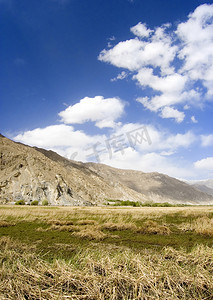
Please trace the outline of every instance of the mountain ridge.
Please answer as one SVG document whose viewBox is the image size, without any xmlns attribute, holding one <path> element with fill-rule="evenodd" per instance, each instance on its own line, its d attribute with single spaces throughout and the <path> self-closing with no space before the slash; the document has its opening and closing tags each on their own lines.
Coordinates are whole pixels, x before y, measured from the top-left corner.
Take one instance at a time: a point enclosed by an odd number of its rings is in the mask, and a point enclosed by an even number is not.
<svg viewBox="0 0 213 300">
<path fill-rule="evenodd" d="M 108 204 L 106 199 L 117 200 L 126 200 L 144 202 L 148 201 L 193 204 L 213 204 L 213 197 L 179 180 L 157 172 L 149 173 L 145 173 L 140 171 L 117 169 L 106 165 L 95 163 L 86 163 L 69 160 L 61 156 L 54 151 L 30 146 L 15 142 L 0 134 L 0 157 L 1 161 L 0 176 L 0 203 L 12 203 L 18 200 L 22 199 L 29 203 L 36 199 L 41 203 L 45 198 L 51 205 L 99 205 Z"/>
<path fill-rule="evenodd" d="M 205 179 L 207 180 L 190 181 L 186 182 L 195 188 L 201 191 L 205 192 L 210 195 L 213 196 L 213 179 Z"/>
</svg>

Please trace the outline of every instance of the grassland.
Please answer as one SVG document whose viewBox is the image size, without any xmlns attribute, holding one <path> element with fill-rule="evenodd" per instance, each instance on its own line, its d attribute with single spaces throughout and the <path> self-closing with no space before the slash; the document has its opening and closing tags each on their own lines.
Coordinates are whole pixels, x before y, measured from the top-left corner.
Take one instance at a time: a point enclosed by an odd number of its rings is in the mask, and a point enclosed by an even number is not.
<svg viewBox="0 0 213 300">
<path fill-rule="evenodd" d="M 0 206 L 0 299 L 42 299 L 162 299 L 213 299 L 213 207 L 142 207 L 138 208 L 120 207 L 56 207 Z"/>
</svg>

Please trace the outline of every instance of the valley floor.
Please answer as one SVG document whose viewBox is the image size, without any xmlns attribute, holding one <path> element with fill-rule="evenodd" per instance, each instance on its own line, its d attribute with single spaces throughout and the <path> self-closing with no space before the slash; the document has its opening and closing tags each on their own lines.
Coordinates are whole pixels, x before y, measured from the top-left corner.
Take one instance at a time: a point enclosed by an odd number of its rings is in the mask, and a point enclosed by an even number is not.
<svg viewBox="0 0 213 300">
<path fill-rule="evenodd" d="M 183 207 L 143 207 L 139 208 L 119 207 L 43 207 L 21 206 L 0 206 L 0 299 L 42 299 L 162 299 L 213 299 L 213 206 Z"/>
</svg>

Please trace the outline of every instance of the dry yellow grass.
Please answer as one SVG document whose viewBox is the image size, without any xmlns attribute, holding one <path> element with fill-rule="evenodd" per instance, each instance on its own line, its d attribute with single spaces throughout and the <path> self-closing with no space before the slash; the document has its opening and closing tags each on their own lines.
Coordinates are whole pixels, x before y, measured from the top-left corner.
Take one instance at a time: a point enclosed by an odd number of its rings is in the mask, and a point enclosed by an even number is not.
<svg viewBox="0 0 213 300">
<path fill-rule="evenodd" d="M 192 222 L 190 223 L 183 223 L 179 225 L 179 229 L 184 230 L 182 231 L 187 231 L 189 230 L 197 232 L 195 233 L 206 235 L 213 236 L 213 218 L 208 218 L 207 216 L 203 216 L 203 217 L 198 218 Z"/>
<path fill-rule="evenodd" d="M 112 222 L 118 223 L 123 221 L 125 223 L 127 222 L 153 218 L 159 218 L 165 215 L 175 214 L 178 213 L 187 216 L 193 216 L 193 215 L 198 217 L 207 216 L 213 212 L 213 206 L 209 207 L 164 207 L 150 207 L 132 208 L 110 207 L 42 207 L 35 207 L 29 206 L 19 207 L 9 206 L 0 206 L 1 209 L 0 220 L 7 220 L 7 218 L 13 218 L 15 221 L 21 219 L 27 221 L 34 221 L 38 219 L 43 221 L 48 222 L 52 220 L 63 222 L 69 222 L 69 220 L 75 218 L 85 220 L 89 217 L 93 216 L 98 219 L 103 223 Z"/>
<path fill-rule="evenodd" d="M 200 246 L 195 248 L 192 252 L 188 253 L 182 250 L 177 251 L 172 248 L 165 248 L 161 253 L 150 250 L 144 250 L 141 254 L 137 254 L 128 249 L 108 246 L 101 246 L 96 243 L 93 248 L 89 247 L 83 252 L 79 252 L 69 263 L 62 260 L 55 260 L 52 264 L 43 260 L 35 254 L 32 247 L 26 246 L 14 241 L 6 237 L 0 238 L 0 300 L 17 300 L 31 299 L 48 300 L 57 299 L 61 300 L 70 299 L 105 300 L 103 299 L 118 300 L 176 300 L 180 299 L 191 300 L 212 299 L 213 291 L 213 249 L 208 247 Z"/>
<path fill-rule="evenodd" d="M 126 223 L 122 222 L 116 223 L 109 222 L 107 223 L 106 223 L 102 225 L 102 229 L 106 229 L 110 231 L 118 231 L 127 230 L 131 230 L 135 231 L 137 228 L 137 226 L 135 224 L 131 223 Z"/>
<path fill-rule="evenodd" d="M 97 221 L 93 220 L 90 220 L 87 219 L 83 220 L 78 220 L 76 223 L 76 224 L 81 225 L 97 225 L 98 224 Z"/>
<path fill-rule="evenodd" d="M 71 232 L 80 230 L 80 227 L 76 225 L 53 225 L 55 224 L 51 225 L 51 226 L 47 228 L 39 227 L 35 230 L 38 231 L 42 232 L 55 230 L 60 231 L 66 231 Z"/>
<path fill-rule="evenodd" d="M 140 227 L 137 231 L 137 232 L 142 233 L 154 234 L 167 235 L 171 233 L 171 232 L 170 228 L 166 225 L 161 225 L 154 221 L 149 220 L 145 222 L 144 221 L 143 227 Z"/>
<path fill-rule="evenodd" d="M 39 247 L 42 240 L 34 242 L 32 246 L 22 244 L 7 237 L 0 238 L 0 299 L 37 300 L 63 299 L 114 300 L 180 300 L 208 300 L 213 299 L 213 248 L 205 246 L 196 246 L 192 251 L 178 250 L 171 248 L 164 248 L 161 252 L 150 249 L 130 249 L 126 246 L 119 246 L 126 232 L 118 232 L 119 236 L 112 236 L 113 230 L 128 230 L 148 234 L 170 234 L 169 224 L 162 225 L 158 224 L 164 221 L 164 216 L 179 217 L 193 217 L 192 223 L 182 223 L 182 230 L 192 230 L 200 234 L 212 236 L 212 219 L 213 207 L 140 208 L 72 207 L 51 208 L 37 207 L 8 207 L 0 207 L 0 221 L 9 224 L 25 221 L 37 221 L 43 226 L 36 230 L 41 231 L 49 231 L 53 230 L 68 231 L 68 234 L 55 234 L 59 236 L 68 236 L 79 243 L 68 243 L 66 239 L 47 244 L 47 251 L 53 250 L 60 250 L 60 258 L 66 249 L 72 255 L 69 261 L 66 255 L 66 261 L 54 259 L 52 263 L 44 260 Z M 108 240 L 100 241 L 108 237 L 120 238 L 119 242 L 108 244 Z M 14 228 L 2 228 L 3 233 Z M 136 234 L 140 239 L 148 237 Z M 100 230 L 110 230 L 106 234 Z M 162 237 L 168 239 L 174 236 Z M 50 236 L 55 236 L 51 231 Z M 126 236 L 130 236 L 128 231 Z M 45 233 L 45 237 L 49 234 Z"/>
<path fill-rule="evenodd" d="M 50 220 L 46 223 L 53 225 L 63 226 L 66 225 L 74 225 L 73 221 L 65 220 L 67 221 L 57 220 Z"/>
<path fill-rule="evenodd" d="M 99 241 L 105 239 L 107 236 L 107 234 L 103 233 L 101 230 L 93 228 L 84 228 L 86 229 L 82 229 L 78 232 L 73 232 L 73 235 L 77 237 L 79 237 L 85 239 L 85 238 L 91 240 L 95 240 Z"/>
<path fill-rule="evenodd" d="M 0 227 L 4 227 L 15 226 L 15 223 L 7 222 L 9 221 L 0 220 Z"/>
</svg>

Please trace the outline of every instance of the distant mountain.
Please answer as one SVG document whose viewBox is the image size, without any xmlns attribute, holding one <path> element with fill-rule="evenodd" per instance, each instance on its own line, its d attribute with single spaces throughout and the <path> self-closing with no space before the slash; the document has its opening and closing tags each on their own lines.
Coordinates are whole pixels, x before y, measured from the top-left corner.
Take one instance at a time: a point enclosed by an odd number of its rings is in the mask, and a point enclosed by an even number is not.
<svg viewBox="0 0 213 300">
<path fill-rule="evenodd" d="M 195 188 L 201 191 L 213 196 L 213 179 L 206 179 L 208 180 L 195 181 L 187 182 Z"/>
<path fill-rule="evenodd" d="M 92 170 L 96 172 L 108 181 L 120 183 L 135 191 L 140 194 L 149 199 L 149 201 L 159 202 L 182 203 L 197 203 L 212 202 L 213 198 L 204 192 L 200 193 L 201 192 L 184 182 L 160 173 L 154 172 L 150 173 L 146 173 L 138 171 L 130 170 L 122 170 L 114 168 L 101 164 L 87 163 L 86 165 Z"/>
<path fill-rule="evenodd" d="M 102 164 L 75 162 L 65 158 L 52 151 L 28 146 L 14 142 L 1 135 L 0 136 L 0 203 L 11 203 L 22 199 L 29 203 L 34 200 L 41 202 L 46 199 L 51 205 L 102 205 L 107 203 L 107 199 L 116 200 L 127 200 L 144 202 L 146 201 L 180 203 L 203 204 L 213 204 L 213 197 L 183 182 L 165 175 L 157 173 L 145 173 L 137 171 L 116 169 Z"/>
</svg>

